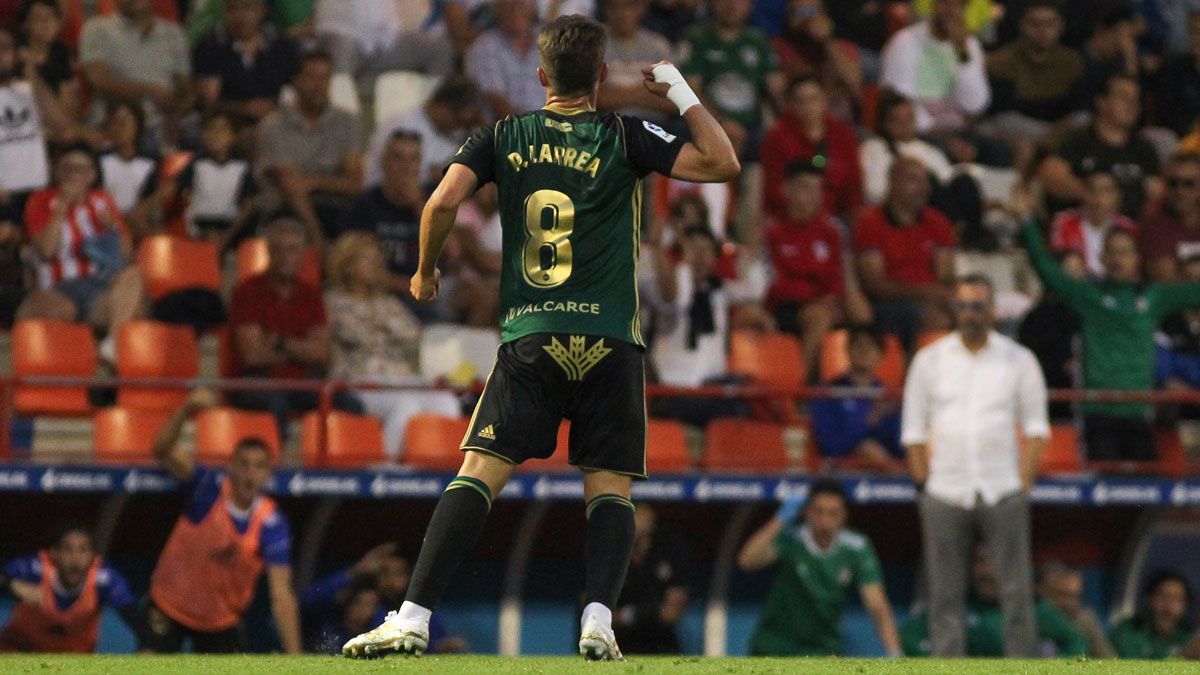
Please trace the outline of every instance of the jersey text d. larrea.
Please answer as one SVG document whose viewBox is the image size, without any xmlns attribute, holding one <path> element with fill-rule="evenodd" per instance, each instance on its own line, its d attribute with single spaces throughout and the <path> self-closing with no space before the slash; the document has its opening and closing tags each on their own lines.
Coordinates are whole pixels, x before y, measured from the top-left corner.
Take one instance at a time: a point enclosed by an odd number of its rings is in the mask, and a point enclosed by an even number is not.
<svg viewBox="0 0 1200 675">
<path fill-rule="evenodd" d="M 518 152 L 510 153 L 507 157 L 513 169 L 518 172 L 531 164 L 555 164 L 588 174 L 591 178 L 595 178 L 601 166 L 601 158 L 595 157 L 586 150 L 543 143 L 539 146 L 529 145 L 526 157 Z"/>
</svg>

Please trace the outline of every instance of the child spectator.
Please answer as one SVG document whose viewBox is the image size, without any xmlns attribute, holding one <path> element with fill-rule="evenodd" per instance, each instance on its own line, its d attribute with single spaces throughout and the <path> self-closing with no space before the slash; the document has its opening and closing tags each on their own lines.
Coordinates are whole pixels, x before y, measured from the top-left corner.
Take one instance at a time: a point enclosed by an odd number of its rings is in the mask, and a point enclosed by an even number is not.
<svg viewBox="0 0 1200 675">
<path fill-rule="evenodd" d="M 214 242 L 222 250 L 235 242 L 241 232 L 254 216 L 254 198 L 259 191 L 249 161 L 233 156 L 236 135 L 234 121 L 229 113 L 215 112 L 206 116 L 202 128 L 203 151 L 179 174 L 165 201 L 170 201 L 176 192 L 187 203 L 186 220 L 188 231 L 191 236 Z"/>
<path fill-rule="evenodd" d="M 144 155 L 140 150 L 139 142 L 142 136 L 144 124 L 144 116 L 138 107 L 130 103 L 118 102 L 110 106 L 106 126 L 109 149 L 98 157 L 102 187 L 112 196 L 115 203 L 130 226 L 135 240 L 145 236 L 149 231 L 156 204 L 156 193 L 158 189 L 159 163 L 157 159 Z"/>
<path fill-rule="evenodd" d="M 810 407 L 810 416 L 815 437 L 823 459 L 855 459 L 873 468 L 894 471 L 902 470 L 903 451 L 900 444 L 900 426 L 899 405 L 894 401 L 866 398 L 839 398 L 815 400 Z M 869 388 L 882 390 L 883 385 L 874 374 L 883 356 L 884 342 L 882 335 L 875 329 L 863 325 L 850 328 L 847 343 L 847 353 L 850 369 L 846 374 L 827 384 L 837 387 Z"/>
</svg>

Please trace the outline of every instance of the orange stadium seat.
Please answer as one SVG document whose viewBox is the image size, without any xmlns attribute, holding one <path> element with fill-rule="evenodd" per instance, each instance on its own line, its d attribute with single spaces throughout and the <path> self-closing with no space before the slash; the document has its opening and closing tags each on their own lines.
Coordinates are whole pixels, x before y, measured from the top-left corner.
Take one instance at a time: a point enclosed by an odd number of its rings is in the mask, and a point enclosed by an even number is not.
<svg viewBox="0 0 1200 675">
<path fill-rule="evenodd" d="M 165 378 L 190 379 L 199 376 L 199 354 L 196 336 L 191 327 L 150 321 L 133 321 L 125 324 L 119 329 L 117 341 L 117 375 L 123 378 Z M 188 394 L 187 389 L 122 387 L 118 390 L 118 405 L 131 408 L 174 410 L 183 404 Z"/>
<path fill-rule="evenodd" d="M 1054 424 L 1051 428 L 1051 437 L 1040 463 L 1039 474 L 1069 473 L 1078 472 L 1082 466 L 1078 429 L 1072 424 Z"/>
<path fill-rule="evenodd" d="M 1159 468 L 1164 474 L 1173 477 L 1181 477 L 1189 472 L 1189 460 L 1180 435 L 1177 430 L 1169 429 L 1160 429 L 1155 431 L 1155 437 Z"/>
<path fill-rule="evenodd" d="M 276 420 L 270 413 L 247 411 L 230 408 L 213 408 L 199 413 L 195 419 L 195 436 L 196 458 L 200 463 L 219 464 L 227 462 L 238 443 L 247 438 L 257 437 L 265 442 L 273 458 L 279 456 L 280 442 Z"/>
<path fill-rule="evenodd" d="M 153 447 L 155 439 L 170 417 L 171 412 L 159 410 L 143 410 L 118 407 L 110 407 L 97 412 L 93 419 L 93 446 L 95 459 L 100 462 L 113 463 L 145 463 L 153 460 Z"/>
<path fill-rule="evenodd" d="M 805 368 L 799 340 L 793 335 L 782 333 L 763 333 L 746 330 L 737 330 L 732 333 L 728 366 L 731 373 L 746 376 L 758 383 L 775 388 L 787 394 L 798 394 L 803 390 L 805 382 Z"/>
<path fill-rule="evenodd" d="M 139 247 L 137 261 L 144 278 L 147 293 L 151 299 L 158 299 L 170 293 L 193 288 L 200 288 L 218 292 L 220 288 L 220 268 L 217 247 L 209 242 L 196 241 L 168 235 L 157 235 L 145 239 Z"/>
<path fill-rule="evenodd" d="M 33 376 L 60 376 L 91 377 L 95 375 L 97 363 L 96 344 L 91 327 L 85 324 L 70 323 L 39 319 L 18 321 L 11 332 L 13 373 L 17 378 Z M 14 400 L 16 412 L 26 415 L 82 416 L 91 413 L 87 387 L 52 387 L 23 385 L 16 388 Z"/>
<path fill-rule="evenodd" d="M 710 423 L 707 429 L 706 449 L 702 464 L 705 469 L 716 471 L 730 471 L 777 472 L 788 468 L 789 462 L 782 427 L 771 423 L 740 419 L 718 419 Z"/>
<path fill-rule="evenodd" d="M 464 417 L 451 417 L 433 414 L 423 413 L 411 418 L 406 429 L 402 461 L 414 467 L 433 470 L 455 470 L 462 464 L 462 453 L 459 448 L 469 426 L 469 419 Z"/>
<path fill-rule="evenodd" d="M 250 238 L 243 241 L 238 249 L 236 267 L 238 284 L 250 277 L 265 272 L 269 265 L 269 253 L 266 240 L 262 238 Z M 306 253 L 299 272 L 299 278 L 315 286 L 321 286 L 321 262 L 315 248 L 310 247 Z"/>
<path fill-rule="evenodd" d="M 647 425 L 647 470 L 653 472 L 679 472 L 689 470 L 692 464 L 688 451 L 686 436 L 682 423 L 672 420 L 650 419 Z"/>
<path fill-rule="evenodd" d="M 378 418 L 333 411 L 325 417 L 326 455 L 324 464 L 318 463 L 320 414 L 316 412 L 305 414 L 301 421 L 301 447 L 304 466 L 320 466 L 342 468 L 357 468 L 386 462 L 383 445 L 382 425 Z"/>
</svg>

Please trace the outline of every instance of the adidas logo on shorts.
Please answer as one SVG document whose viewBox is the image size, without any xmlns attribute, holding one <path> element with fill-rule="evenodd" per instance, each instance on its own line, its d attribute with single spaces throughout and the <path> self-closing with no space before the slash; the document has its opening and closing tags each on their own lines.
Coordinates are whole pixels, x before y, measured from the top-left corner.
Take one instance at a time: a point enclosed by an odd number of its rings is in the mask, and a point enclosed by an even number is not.
<svg viewBox="0 0 1200 675">
<path fill-rule="evenodd" d="M 488 440 L 495 440 L 495 433 L 493 427 L 493 425 L 489 424 L 477 433 L 477 437 Z"/>
</svg>

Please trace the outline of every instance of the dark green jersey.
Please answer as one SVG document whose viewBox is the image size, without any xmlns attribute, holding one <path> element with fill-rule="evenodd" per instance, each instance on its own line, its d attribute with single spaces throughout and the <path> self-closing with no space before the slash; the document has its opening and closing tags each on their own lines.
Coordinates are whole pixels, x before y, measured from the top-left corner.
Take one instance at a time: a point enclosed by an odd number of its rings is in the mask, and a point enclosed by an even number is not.
<svg viewBox="0 0 1200 675">
<path fill-rule="evenodd" d="M 500 215 L 503 232 L 501 287 L 502 342 L 537 333 L 565 333 L 610 337 L 643 346 L 638 317 L 637 265 L 642 204 L 641 179 L 653 170 L 668 175 L 684 142 L 651 123 L 614 114 L 583 112 L 568 115 L 545 109 L 502 120 L 473 134 L 452 161 L 469 167 L 483 184 L 494 181 L 498 186 Z"/>
<path fill-rule="evenodd" d="M 1084 382 L 1087 387 L 1098 389 L 1148 390 L 1154 387 L 1155 367 L 1155 332 L 1163 317 L 1185 308 L 1200 306 L 1200 284 L 1090 282 L 1073 278 L 1063 272 L 1047 251 L 1036 223 L 1029 221 L 1023 227 L 1021 233 L 1032 264 L 1045 285 L 1077 312 L 1082 321 Z M 1085 413 L 1144 419 L 1152 413 L 1151 405 L 1135 403 L 1086 403 L 1082 406 Z"/>
</svg>

